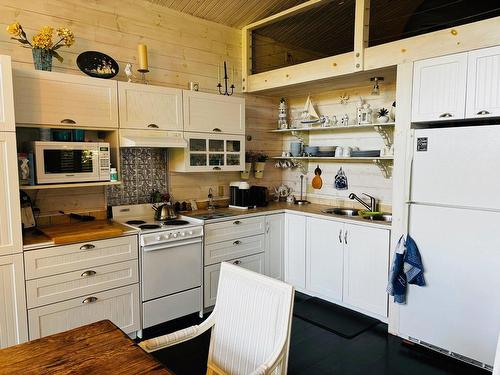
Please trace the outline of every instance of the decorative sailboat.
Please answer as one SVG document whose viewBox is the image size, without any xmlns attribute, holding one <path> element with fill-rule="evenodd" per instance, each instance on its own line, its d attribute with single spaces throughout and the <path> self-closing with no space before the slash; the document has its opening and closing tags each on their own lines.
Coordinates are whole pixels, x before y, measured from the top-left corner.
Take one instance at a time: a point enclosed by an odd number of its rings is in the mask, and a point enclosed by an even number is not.
<svg viewBox="0 0 500 375">
<path fill-rule="evenodd" d="M 312 102 L 310 96 L 308 96 L 303 110 L 301 114 L 301 123 L 304 124 L 313 124 L 320 123 L 322 122 L 320 117 L 315 110 Z"/>
</svg>

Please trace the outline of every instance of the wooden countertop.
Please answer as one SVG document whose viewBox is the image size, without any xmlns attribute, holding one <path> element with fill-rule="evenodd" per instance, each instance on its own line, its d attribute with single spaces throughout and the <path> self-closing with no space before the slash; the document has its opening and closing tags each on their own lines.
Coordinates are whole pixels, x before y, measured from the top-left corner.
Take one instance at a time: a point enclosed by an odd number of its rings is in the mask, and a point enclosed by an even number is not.
<svg viewBox="0 0 500 375">
<path fill-rule="evenodd" d="M 26 231 L 23 235 L 23 249 L 26 250 L 64 244 L 111 238 L 130 234 L 137 233 L 137 230 L 130 227 L 111 220 L 93 220 L 95 221 L 59 224 L 41 227 L 36 230 Z"/>
<path fill-rule="evenodd" d="M 338 215 L 325 214 L 322 210 L 333 207 L 333 206 L 316 204 L 299 205 L 283 202 L 270 202 L 268 206 L 264 207 L 258 207 L 254 209 L 243 210 L 228 208 L 217 208 L 215 212 L 220 213 L 227 213 L 232 215 L 227 217 L 205 220 L 206 223 L 211 222 L 209 223 L 224 221 L 238 218 L 283 212 L 300 213 L 309 216 L 314 216 L 332 220 L 341 221 L 349 223 L 355 223 L 386 229 L 391 229 L 391 223 L 385 222 L 375 222 L 364 219 L 360 217 L 349 217 Z M 200 215 L 214 212 L 214 211 L 202 210 L 198 210 L 196 211 L 184 212 L 183 215 L 188 217 L 192 217 L 192 215 Z"/>
<path fill-rule="evenodd" d="M 99 322 L 4 349 L 0 350 L 0 374 L 86 374 L 121 374 L 159 374 L 172 375 L 173 373 L 168 370 L 152 356 L 144 351 L 109 320 Z"/>
</svg>

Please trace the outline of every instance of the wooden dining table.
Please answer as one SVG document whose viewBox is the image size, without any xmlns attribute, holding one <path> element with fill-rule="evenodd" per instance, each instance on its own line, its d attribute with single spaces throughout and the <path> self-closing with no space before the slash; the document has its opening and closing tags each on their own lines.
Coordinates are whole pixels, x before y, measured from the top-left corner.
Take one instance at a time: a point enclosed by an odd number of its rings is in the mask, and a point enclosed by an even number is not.
<svg viewBox="0 0 500 375">
<path fill-rule="evenodd" d="M 152 356 L 144 351 L 131 339 L 109 320 L 104 320 L 98 322 L 67 331 L 0 350 L 0 374 L 63 374 L 97 374 L 101 375 L 112 374 L 155 374 L 174 375 Z"/>
</svg>

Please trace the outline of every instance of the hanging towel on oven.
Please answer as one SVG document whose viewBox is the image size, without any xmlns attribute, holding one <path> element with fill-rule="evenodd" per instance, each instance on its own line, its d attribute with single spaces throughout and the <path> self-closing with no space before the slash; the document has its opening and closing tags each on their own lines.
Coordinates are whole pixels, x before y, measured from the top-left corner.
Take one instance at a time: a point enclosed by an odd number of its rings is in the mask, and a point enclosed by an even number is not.
<svg viewBox="0 0 500 375">
<path fill-rule="evenodd" d="M 392 296 L 394 296 L 394 302 L 402 304 L 406 303 L 406 296 L 407 284 L 414 284 L 420 286 L 425 286 L 425 281 L 423 273 L 424 271 L 419 250 L 414 240 L 408 235 L 403 235 L 399 240 L 396 249 L 394 259 L 389 278 L 389 282 L 387 288 L 387 292 Z"/>
</svg>

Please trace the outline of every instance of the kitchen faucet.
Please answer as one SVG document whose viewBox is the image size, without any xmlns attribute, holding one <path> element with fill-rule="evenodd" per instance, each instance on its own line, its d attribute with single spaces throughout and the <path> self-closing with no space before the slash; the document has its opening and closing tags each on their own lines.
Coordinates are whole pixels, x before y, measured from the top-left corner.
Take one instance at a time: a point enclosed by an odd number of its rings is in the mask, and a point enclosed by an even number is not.
<svg viewBox="0 0 500 375">
<path fill-rule="evenodd" d="M 208 197 L 209 201 L 208 205 L 208 209 L 210 210 L 214 210 L 215 208 L 215 206 L 213 202 L 213 192 L 211 187 L 209 188 Z"/>
<path fill-rule="evenodd" d="M 361 199 L 355 194 L 354 193 L 350 193 L 349 195 L 349 199 L 355 199 L 367 209 L 371 212 L 375 212 L 377 207 L 377 205 L 376 198 L 365 193 L 361 193 L 369 198 L 370 198 L 370 204 L 368 204 Z"/>
</svg>

